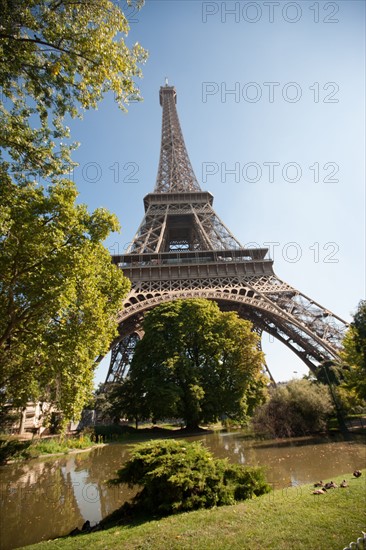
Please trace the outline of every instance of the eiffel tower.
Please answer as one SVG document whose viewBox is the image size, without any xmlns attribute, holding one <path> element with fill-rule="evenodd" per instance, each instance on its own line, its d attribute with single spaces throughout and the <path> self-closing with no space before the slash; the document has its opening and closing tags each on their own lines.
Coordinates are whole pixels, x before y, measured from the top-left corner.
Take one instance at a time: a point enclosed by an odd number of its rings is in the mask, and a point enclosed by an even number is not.
<svg viewBox="0 0 366 550">
<path fill-rule="evenodd" d="M 265 331 L 289 347 L 312 371 L 325 360 L 332 360 L 338 357 L 347 324 L 337 316 L 277 277 L 273 270 L 273 261 L 268 259 L 268 248 L 244 248 L 213 210 L 213 194 L 201 190 L 188 156 L 176 108 L 177 96 L 175 88 L 167 84 L 160 88 L 160 104 L 162 108 L 162 133 L 159 166 L 154 192 L 144 197 L 145 215 L 126 253 L 111 257 L 133 284 L 119 317 L 119 336 L 112 344 L 111 360 L 106 383 L 120 381 L 127 373 L 137 340 L 143 336 L 141 325 L 145 312 L 159 304 L 177 299 L 202 298 L 216 301 L 222 310 L 236 310 L 239 316 L 252 322 L 254 329 L 260 334 Z"/>
</svg>

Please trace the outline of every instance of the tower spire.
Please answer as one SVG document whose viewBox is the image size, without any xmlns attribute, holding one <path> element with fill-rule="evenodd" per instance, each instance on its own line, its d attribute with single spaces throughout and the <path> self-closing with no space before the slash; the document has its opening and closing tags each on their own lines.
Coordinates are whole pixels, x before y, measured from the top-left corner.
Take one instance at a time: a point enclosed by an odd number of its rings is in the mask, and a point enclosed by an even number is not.
<svg viewBox="0 0 366 550">
<path fill-rule="evenodd" d="M 144 198 L 145 216 L 127 251 L 128 254 L 142 254 L 198 251 L 209 250 L 222 250 L 241 249 L 242 245 L 222 222 L 212 208 L 213 197 L 210 193 L 202 191 L 197 180 L 189 159 L 180 125 L 176 107 L 176 87 L 167 85 L 160 87 L 160 103 L 163 110 L 161 148 L 158 172 L 154 193 L 150 193 Z"/>
<path fill-rule="evenodd" d="M 162 128 L 160 157 L 157 177 L 154 192 L 158 193 L 181 192 L 200 191 L 200 187 L 193 170 L 184 141 L 176 107 L 177 95 L 176 90 L 174 86 L 169 86 L 166 78 L 166 84 L 160 88 L 160 104 L 163 110 L 162 115 Z"/>
</svg>

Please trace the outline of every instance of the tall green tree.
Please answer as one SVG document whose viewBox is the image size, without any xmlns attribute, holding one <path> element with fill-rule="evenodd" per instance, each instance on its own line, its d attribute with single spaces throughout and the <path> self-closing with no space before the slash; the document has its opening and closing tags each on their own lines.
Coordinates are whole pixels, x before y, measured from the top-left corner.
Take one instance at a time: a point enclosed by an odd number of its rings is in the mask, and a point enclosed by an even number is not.
<svg viewBox="0 0 366 550">
<path fill-rule="evenodd" d="M 84 109 L 94 108 L 107 92 L 113 92 L 120 107 L 124 108 L 130 100 L 139 99 L 139 91 L 133 78 L 141 75 L 140 64 L 145 61 L 147 54 L 138 43 L 129 48 L 124 39 L 129 30 L 128 21 L 116 3 L 108 0 L 1 0 L 0 43 L 0 90 L 3 98 L 0 107 L 0 145 L 6 153 L 0 157 L 4 169 L 9 171 L 14 179 L 19 182 L 27 181 L 31 178 L 42 178 L 53 182 L 58 176 L 69 172 L 71 163 L 71 151 L 77 145 L 68 142 L 69 129 L 65 123 L 65 116 L 81 116 Z M 142 1 L 130 2 L 140 6 Z"/>
<path fill-rule="evenodd" d="M 101 354 L 105 354 L 117 330 L 117 315 L 131 284 L 111 261 L 109 253 L 101 243 L 109 231 L 119 229 L 115 216 L 100 208 L 90 214 L 84 205 L 74 205 L 77 193 L 73 184 L 66 179 L 54 184 L 46 194 L 39 185 L 16 185 L 4 176 L 0 182 L 0 384 L 3 398 L 11 401 L 14 405 L 21 406 L 29 399 L 44 399 L 57 403 L 67 419 L 77 415 L 91 392 L 95 359 Z"/>
<path fill-rule="evenodd" d="M 117 3 L 109 0 L 0 0 L 0 127 L 0 402 L 10 401 L 16 406 L 23 406 L 28 399 L 44 399 L 55 402 L 67 418 L 77 415 L 90 394 L 95 357 L 106 352 L 116 332 L 116 317 L 130 284 L 111 263 L 110 256 L 102 244 L 109 232 L 118 230 L 119 225 L 115 217 L 101 208 L 90 214 L 85 206 L 76 205 L 77 192 L 74 184 L 63 177 L 72 169 L 71 152 L 77 146 L 70 141 L 67 119 L 82 115 L 84 109 L 95 108 L 107 92 L 113 93 L 119 106 L 125 111 L 129 101 L 139 99 L 139 91 L 133 79 L 142 75 L 140 66 L 148 55 L 139 44 L 128 46 L 125 39 L 129 30 L 128 22 Z M 143 2 L 139 0 L 126 0 L 139 8 Z"/>
<path fill-rule="evenodd" d="M 137 346 L 126 383 L 136 389 L 135 395 L 139 395 L 140 410 L 146 415 L 148 411 L 154 418 L 173 417 L 183 418 L 188 428 L 196 429 L 201 422 L 214 421 L 224 416 L 242 420 L 250 414 L 257 403 L 264 399 L 265 389 L 267 380 L 262 373 L 263 355 L 258 349 L 258 336 L 251 331 L 251 323 L 240 319 L 235 312 L 221 312 L 216 302 L 197 299 L 190 300 L 179 300 L 160 305 L 147 313 L 143 324 L 144 336 Z M 134 413 L 126 400 L 126 414 Z"/>
<path fill-rule="evenodd" d="M 344 350 L 341 355 L 343 362 L 349 367 L 345 372 L 345 386 L 354 391 L 362 399 L 366 400 L 366 300 L 361 300 L 349 329 L 343 341 Z"/>
</svg>

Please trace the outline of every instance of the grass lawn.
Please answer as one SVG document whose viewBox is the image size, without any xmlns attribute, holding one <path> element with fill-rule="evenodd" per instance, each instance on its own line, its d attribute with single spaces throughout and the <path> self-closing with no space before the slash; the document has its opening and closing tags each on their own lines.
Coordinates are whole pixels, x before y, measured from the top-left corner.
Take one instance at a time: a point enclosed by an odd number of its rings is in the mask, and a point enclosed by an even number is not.
<svg viewBox="0 0 366 550">
<path fill-rule="evenodd" d="M 313 485 L 307 485 L 275 491 L 235 506 L 229 506 L 187 513 L 133 525 L 114 527 L 104 531 L 26 546 L 27 550 L 58 549 L 119 549 L 123 550 L 136 549 L 143 550 L 160 549 L 221 550 L 230 549 L 247 550 L 272 548 L 276 550 L 341 550 L 362 535 L 362 531 L 366 531 L 366 469 L 361 477 L 356 479 L 350 474 L 333 479 L 339 484 L 344 477 L 349 481 L 349 488 L 329 490 L 325 495 L 312 495 Z"/>
</svg>

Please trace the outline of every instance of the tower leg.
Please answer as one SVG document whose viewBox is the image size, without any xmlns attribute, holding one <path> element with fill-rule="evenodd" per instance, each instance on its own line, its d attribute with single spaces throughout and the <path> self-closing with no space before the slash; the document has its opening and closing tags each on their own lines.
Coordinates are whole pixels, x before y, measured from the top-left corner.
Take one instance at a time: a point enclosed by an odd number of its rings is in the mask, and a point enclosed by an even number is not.
<svg viewBox="0 0 366 550">
<path fill-rule="evenodd" d="M 133 333 L 124 337 L 112 350 L 111 359 L 108 374 L 106 379 L 106 383 L 112 383 L 122 381 L 127 376 L 135 349 L 136 345 L 140 338 L 137 333 Z"/>
</svg>

